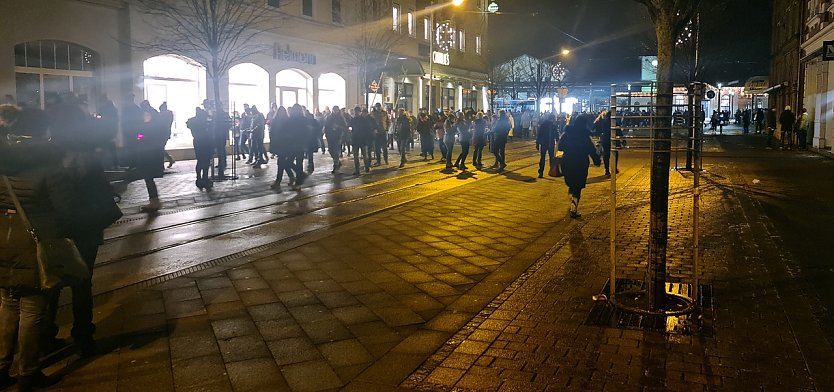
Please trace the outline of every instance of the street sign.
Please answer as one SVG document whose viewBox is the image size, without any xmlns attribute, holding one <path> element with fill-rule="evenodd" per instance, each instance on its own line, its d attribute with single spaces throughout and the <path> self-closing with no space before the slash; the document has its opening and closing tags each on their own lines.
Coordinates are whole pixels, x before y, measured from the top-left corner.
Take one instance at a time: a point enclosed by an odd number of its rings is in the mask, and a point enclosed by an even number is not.
<svg viewBox="0 0 834 392">
<path fill-rule="evenodd" d="M 825 41 L 824 40 L 822 49 L 823 49 L 822 57 L 823 61 L 830 61 L 834 60 L 834 41 Z"/>
<path fill-rule="evenodd" d="M 496 2 L 492 1 L 487 7 L 487 11 L 491 13 L 497 13 L 499 10 L 499 6 Z"/>
<path fill-rule="evenodd" d="M 715 92 L 712 90 L 708 90 L 706 93 L 706 95 L 708 99 L 712 99 L 715 98 Z"/>
</svg>

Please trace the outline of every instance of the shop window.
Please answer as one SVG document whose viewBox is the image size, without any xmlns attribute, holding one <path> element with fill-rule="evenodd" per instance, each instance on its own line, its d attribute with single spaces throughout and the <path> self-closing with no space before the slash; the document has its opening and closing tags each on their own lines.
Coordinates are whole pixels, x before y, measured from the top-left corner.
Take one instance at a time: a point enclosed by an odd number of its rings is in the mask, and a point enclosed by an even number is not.
<svg viewBox="0 0 834 392">
<path fill-rule="evenodd" d="M 455 109 L 455 88 L 442 88 L 441 103 L 442 108 L 447 109 Z"/>
<path fill-rule="evenodd" d="M 296 103 L 306 107 L 311 108 L 310 104 L 312 97 L 312 79 L 309 75 L 302 71 L 297 69 L 288 69 L 276 73 L 276 97 L 278 105 L 288 108 Z"/>
<path fill-rule="evenodd" d="M 482 46 L 481 35 L 476 35 L 475 38 L 475 48 L 476 54 L 478 54 L 480 55 L 482 50 Z"/>
<path fill-rule="evenodd" d="M 59 96 L 72 93 L 89 101 L 97 95 L 95 75 L 98 59 L 98 55 L 92 50 L 76 44 L 63 41 L 42 40 L 26 42 L 14 46 L 15 73 L 15 83 L 18 103 L 25 106 L 45 108 Z"/>
<path fill-rule="evenodd" d="M 279 8 L 280 6 L 280 0 L 267 0 L 267 5 L 272 7 Z"/>
<path fill-rule="evenodd" d="M 185 125 L 187 119 L 194 116 L 196 107 L 200 106 L 206 96 L 206 71 L 204 67 L 194 60 L 187 57 L 175 55 L 162 55 L 149 58 L 143 62 L 144 98 L 150 102 L 152 106 L 157 107 L 163 102 L 168 102 L 168 107 L 174 114 L 174 123 L 172 129 L 172 136 L 167 147 L 190 147 L 192 142 L 191 134 Z"/>
<path fill-rule="evenodd" d="M 332 0 L 331 2 L 331 6 L 332 22 L 336 24 L 342 24 L 342 23 L 341 0 Z"/>
<path fill-rule="evenodd" d="M 430 39 L 431 35 L 430 20 L 428 17 L 424 17 L 423 20 L 423 39 L 427 41 Z"/>
<path fill-rule="evenodd" d="M 328 108 L 332 109 L 333 106 L 338 106 L 344 109 L 346 102 L 346 83 L 344 78 L 335 73 L 324 73 L 319 78 L 319 96 L 318 109 L 321 110 Z"/>
<path fill-rule="evenodd" d="M 412 110 L 413 100 L 413 84 L 409 83 L 395 83 L 396 93 L 395 100 L 397 108 L 403 108 L 407 110 Z"/>
<path fill-rule="evenodd" d="M 466 44 L 465 35 L 465 31 L 462 29 L 458 31 L 458 47 L 461 52 L 465 52 L 465 42 Z"/>
</svg>

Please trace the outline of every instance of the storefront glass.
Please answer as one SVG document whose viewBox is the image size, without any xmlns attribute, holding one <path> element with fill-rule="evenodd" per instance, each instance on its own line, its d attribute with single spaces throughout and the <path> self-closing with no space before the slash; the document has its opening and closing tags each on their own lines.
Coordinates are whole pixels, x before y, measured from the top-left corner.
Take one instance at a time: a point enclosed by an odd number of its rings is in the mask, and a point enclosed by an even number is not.
<svg viewBox="0 0 834 392">
<path fill-rule="evenodd" d="M 277 104 L 288 108 L 296 103 L 311 109 L 312 95 L 312 78 L 306 73 L 297 69 L 288 69 L 276 73 L 276 94 Z"/>
<path fill-rule="evenodd" d="M 319 95 L 318 109 L 322 111 L 326 108 L 332 108 L 334 106 L 339 106 L 340 108 L 344 108 L 346 103 L 346 83 L 344 78 L 335 73 L 325 73 L 320 76 L 318 81 Z"/>
<path fill-rule="evenodd" d="M 166 148 L 182 148 L 191 147 L 192 136 L 185 124 L 187 120 L 195 115 L 195 108 L 201 106 L 206 94 L 206 71 L 199 63 L 186 57 L 174 55 L 162 55 L 146 59 L 143 64 L 144 80 L 144 97 L 153 107 L 157 108 L 164 102 L 168 102 L 168 107 L 174 114 L 174 123 L 172 127 L 172 136 L 168 143 Z"/>
</svg>

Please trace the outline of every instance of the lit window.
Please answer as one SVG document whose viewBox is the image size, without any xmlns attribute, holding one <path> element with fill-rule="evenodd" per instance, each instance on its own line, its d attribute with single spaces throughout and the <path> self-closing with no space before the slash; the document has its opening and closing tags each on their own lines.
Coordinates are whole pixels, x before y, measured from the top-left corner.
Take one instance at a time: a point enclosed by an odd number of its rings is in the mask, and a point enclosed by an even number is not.
<svg viewBox="0 0 834 392">
<path fill-rule="evenodd" d="M 475 40 L 475 49 L 477 54 L 481 54 L 482 46 L 481 37 L 480 35 L 476 35 Z"/>
<path fill-rule="evenodd" d="M 392 18 L 393 22 L 392 27 L 393 27 L 393 31 L 400 31 L 400 9 L 398 4 L 394 4 L 392 8 Z"/>
<path fill-rule="evenodd" d="M 408 12 L 407 15 L 407 23 L 408 35 L 412 37 L 416 36 L 415 35 L 415 29 L 414 16 L 413 12 Z"/>
<path fill-rule="evenodd" d="M 305 16 L 312 17 L 313 15 L 313 1 L 311 0 L 303 0 L 302 3 L 302 14 Z"/>
<path fill-rule="evenodd" d="M 465 35 L 465 31 L 461 29 L 458 33 L 458 37 L 459 49 L 462 52 L 466 51 L 465 50 L 465 42 L 466 44 Z"/>
<path fill-rule="evenodd" d="M 430 39 L 431 34 L 430 23 L 430 19 L 426 17 L 427 18 L 423 18 L 423 39 L 427 41 Z"/>
</svg>

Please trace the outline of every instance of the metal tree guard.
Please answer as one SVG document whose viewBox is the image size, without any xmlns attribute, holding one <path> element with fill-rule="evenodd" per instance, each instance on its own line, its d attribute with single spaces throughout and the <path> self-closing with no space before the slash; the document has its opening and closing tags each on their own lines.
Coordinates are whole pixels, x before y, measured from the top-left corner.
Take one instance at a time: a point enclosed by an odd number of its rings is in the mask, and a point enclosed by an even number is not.
<svg viewBox="0 0 834 392">
<path fill-rule="evenodd" d="M 670 292 L 667 285 L 666 295 L 675 305 L 674 309 L 654 310 L 624 303 L 619 297 L 638 297 L 646 294 L 645 289 L 617 291 L 617 249 L 616 245 L 617 233 L 617 163 L 620 150 L 647 150 L 655 153 L 655 142 L 664 140 L 656 138 L 653 131 L 663 123 L 657 113 L 657 92 L 655 83 L 641 82 L 626 85 L 612 85 L 611 96 L 611 148 L 614 153 L 615 165 L 611 173 L 610 250 L 610 274 L 608 300 L 615 308 L 644 315 L 665 316 L 680 316 L 694 313 L 698 308 L 698 293 L 700 262 L 700 240 L 699 210 L 700 196 L 700 173 L 702 165 L 703 118 L 701 104 L 704 84 L 694 82 L 687 87 L 686 103 L 673 103 L 671 118 L 671 138 L 666 140 L 670 145 L 669 153 L 675 152 L 675 170 L 689 170 L 677 168 L 678 152 L 684 152 L 694 160 L 692 196 L 693 200 L 692 228 L 693 264 L 693 282 L 689 296 Z M 630 134 L 638 133 L 637 137 L 625 137 L 626 131 Z M 651 268 L 650 260 L 647 268 Z"/>
</svg>

